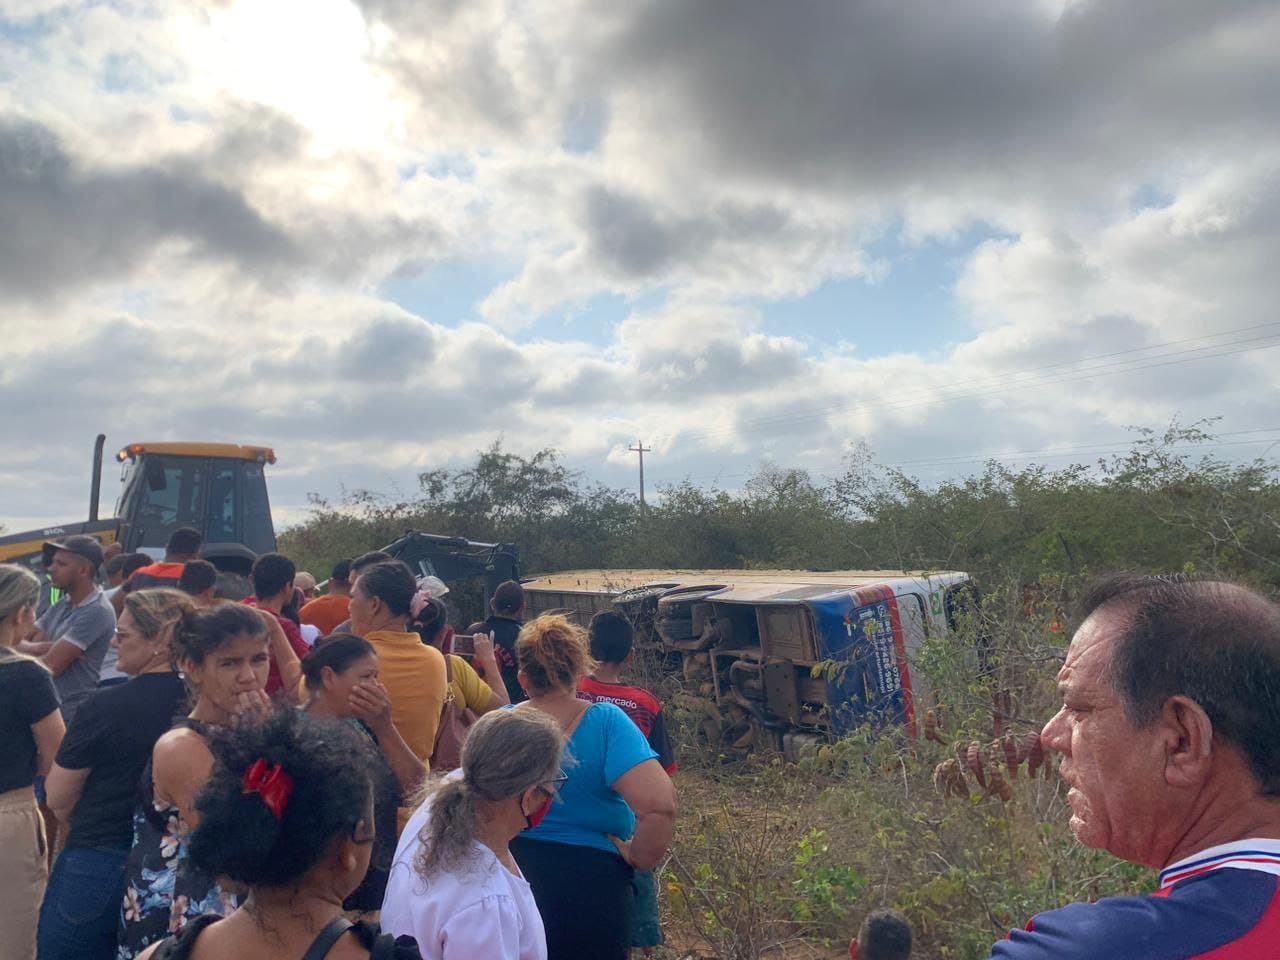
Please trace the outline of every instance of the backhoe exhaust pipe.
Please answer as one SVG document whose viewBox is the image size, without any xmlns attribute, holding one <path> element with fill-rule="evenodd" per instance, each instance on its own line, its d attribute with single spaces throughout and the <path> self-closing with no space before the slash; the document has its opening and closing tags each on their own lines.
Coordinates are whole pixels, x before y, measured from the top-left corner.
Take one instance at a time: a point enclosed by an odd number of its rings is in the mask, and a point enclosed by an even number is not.
<svg viewBox="0 0 1280 960">
<path fill-rule="evenodd" d="M 104 447 L 107 438 L 104 434 L 100 434 L 96 437 L 93 459 L 91 486 L 88 518 L 91 523 L 99 520 L 99 507 Z"/>
</svg>

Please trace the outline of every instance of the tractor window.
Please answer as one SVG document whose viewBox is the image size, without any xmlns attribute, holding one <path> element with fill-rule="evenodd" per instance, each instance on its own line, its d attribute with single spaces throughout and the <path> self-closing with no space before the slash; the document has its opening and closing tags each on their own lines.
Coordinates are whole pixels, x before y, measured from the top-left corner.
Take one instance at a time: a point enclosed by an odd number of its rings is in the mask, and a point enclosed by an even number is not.
<svg viewBox="0 0 1280 960">
<path fill-rule="evenodd" d="M 276 544 L 263 466 L 260 462 L 247 462 L 243 464 L 244 504 L 243 536 L 241 542 L 250 549 L 259 554 L 274 551 Z"/>
<path fill-rule="evenodd" d="M 202 524 L 205 503 L 207 468 L 206 461 L 187 458 L 150 456 L 141 467 L 141 476 L 131 480 L 138 497 L 136 519 L 137 526 L 145 532 L 144 542 L 164 544 L 168 532 L 178 527 L 189 525 L 199 528 Z"/>
<path fill-rule="evenodd" d="M 235 465 L 215 461 L 211 478 L 208 505 L 208 524 L 205 539 L 207 543 L 233 543 L 238 541 L 236 525 L 238 496 L 236 487 L 237 481 L 237 470 Z"/>
</svg>

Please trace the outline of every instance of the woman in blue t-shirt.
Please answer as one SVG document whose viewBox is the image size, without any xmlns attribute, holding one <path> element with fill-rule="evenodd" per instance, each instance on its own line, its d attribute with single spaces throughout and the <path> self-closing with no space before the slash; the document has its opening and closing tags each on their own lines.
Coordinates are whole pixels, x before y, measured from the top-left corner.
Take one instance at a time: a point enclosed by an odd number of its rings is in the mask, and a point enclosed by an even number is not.
<svg viewBox="0 0 1280 960">
<path fill-rule="evenodd" d="M 665 854 L 672 840 L 675 812 L 674 787 L 645 738 L 620 708 L 608 703 L 591 704 L 576 697 L 578 680 L 592 669 L 585 631 L 561 616 L 542 616 L 523 626 L 516 645 L 520 683 L 530 700 L 514 709 L 538 710 L 555 719 L 567 737 L 566 779 L 555 801 L 510 848 L 531 886 L 546 929 L 549 960 L 577 960 L 586 956 L 603 960 L 625 960 L 629 951 L 632 870 L 655 868 Z"/>
</svg>

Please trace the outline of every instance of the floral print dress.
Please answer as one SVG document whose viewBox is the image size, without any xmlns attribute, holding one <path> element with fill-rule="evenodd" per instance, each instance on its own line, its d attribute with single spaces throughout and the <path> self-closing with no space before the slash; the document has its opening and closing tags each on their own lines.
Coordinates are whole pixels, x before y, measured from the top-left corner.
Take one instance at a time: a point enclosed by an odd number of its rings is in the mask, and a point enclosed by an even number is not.
<svg viewBox="0 0 1280 960">
<path fill-rule="evenodd" d="M 150 760 L 141 780 L 140 801 L 134 816 L 134 839 L 126 869 L 126 885 L 122 911 L 118 960 L 131 960 L 150 945 L 182 930 L 189 920 L 207 914 L 226 916 L 236 908 L 235 898 L 219 887 L 215 880 L 195 867 L 188 858 L 188 831 L 177 807 L 155 799 Z M 185 719 L 178 723 L 206 736 L 208 728 L 197 721 Z"/>
</svg>

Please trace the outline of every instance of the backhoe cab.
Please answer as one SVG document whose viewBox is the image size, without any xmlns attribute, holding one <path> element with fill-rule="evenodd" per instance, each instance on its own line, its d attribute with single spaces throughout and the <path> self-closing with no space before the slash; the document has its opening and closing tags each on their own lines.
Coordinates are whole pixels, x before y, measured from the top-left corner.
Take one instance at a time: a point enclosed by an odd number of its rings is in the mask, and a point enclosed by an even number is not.
<svg viewBox="0 0 1280 960">
<path fill-rule="evenodd" d="M 247 575 L 257 555 L 275 550 L 276 542 L 263 468 L 277 459 L 271 448 L 212 443 L 135 443 L 120 450 L 116 458 L 124 467 L 122 492 L 115 511 L 120 523 L 119 537 L 127 551 L 162 552 L 171 532 L 182 527 L 193 527 L 204 535 L 203 557 L 221 569 Z"/>
<path fill-rule="evenodd" d="M 159 558 L 171 533 L 181 527 L 197 528 L 205 539 L 201 555 L 222 570 L 247 575 L 256 557 L 277 547 L 263 468 L 277 459 L 270 448 L 232 444 L 175 442 L 128 444 L 115 455 L 122 468 L 122 487 L 113 519 L 97 519 L 104 437 L 100 435 L 95 449 L 88 521 L 49 527 L 0 538 L 0 562 L 25 562 L 38 567 L 42 542 L 74 534 L 91 534 L 107 545 L 118 541 L 126 552 L 143 552 Z"/>
</svg>

